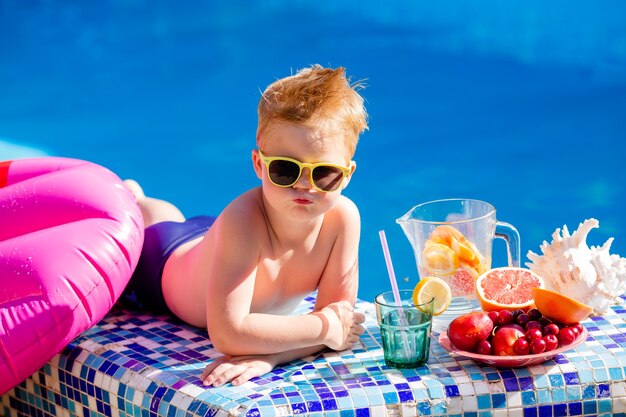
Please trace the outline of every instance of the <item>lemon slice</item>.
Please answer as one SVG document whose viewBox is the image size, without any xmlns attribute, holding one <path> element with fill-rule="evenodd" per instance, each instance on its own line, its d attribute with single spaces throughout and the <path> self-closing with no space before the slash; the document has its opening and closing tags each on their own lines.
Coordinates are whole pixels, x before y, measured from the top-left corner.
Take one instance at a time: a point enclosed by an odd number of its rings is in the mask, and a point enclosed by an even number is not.
<svg viewBox="0 0 626 417">
<path fill-rule="evenodd" d="M 434 297 L 433 314 L 435 316 L 440 315 L 447 309 L 450 304 L 452 295 L 451 290 L 448 284 L 440 278 L 436 277 L 426 277 L 421 279 L 415 287 L 412 295 L 413 301 L 417 308 L 423 311 L 420 307 L 422 305 L 429 302 Z"/>
</svg>

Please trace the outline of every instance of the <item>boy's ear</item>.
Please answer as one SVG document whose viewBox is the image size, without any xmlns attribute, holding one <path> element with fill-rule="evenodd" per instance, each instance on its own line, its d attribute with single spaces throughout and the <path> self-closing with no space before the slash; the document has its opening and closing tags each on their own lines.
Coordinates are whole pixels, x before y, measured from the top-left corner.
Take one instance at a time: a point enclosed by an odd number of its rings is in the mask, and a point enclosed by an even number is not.
<svg viewBox="0 0 626 417">
<path fill-rule="evenodd" d="M 261 160 L 257 149 L 253 149 L 251 157 L 252 157 L 253 168 L 256 174 L 259 179 L 262 179 L 262 166 L 263 164 Z"/>
<path fill-rule="evenodd" d="M 346 188 L 350 181 L 352 176 L 356 169 L 357 164 L 356 163 L 354 160 L 351 160 L 349 168 L 350 168 L 350 172 L 345 178 L 342 186 L 342 190 Z"/>
</svg>

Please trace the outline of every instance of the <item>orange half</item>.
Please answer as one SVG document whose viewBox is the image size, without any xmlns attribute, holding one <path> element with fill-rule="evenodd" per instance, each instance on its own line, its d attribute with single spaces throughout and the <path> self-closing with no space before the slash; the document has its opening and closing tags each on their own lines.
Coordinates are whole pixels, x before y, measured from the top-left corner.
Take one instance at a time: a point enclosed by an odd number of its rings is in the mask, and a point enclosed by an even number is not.
<svg viewBox="0 0 626 417">
<path fill-rule="evenodd" d="M 471 248 L 468 241 L 464 239 L 463 241 L 459 240 L 452 236 L 450 243 L 450 247 L 457 255 L 460 259 L 469 263 L 473 261 L 477 258 L 478 254 Z"/>
<path fill-rule="evenodd" d="M 450 247 L 452 237 L 453 238 L 459 241 L 465 241 L 465 238 L 462 233 L 455 228 L 451 226 L 447 225 L 440 225 L 435 228 L 430 234 L 429 239 L 436 243 L 440 243 Z"/>
<path fill-rule="evenodd" d="M 570 297 L 554 291 L 543 288 L 531 288 L 532 296 L 536 307 L 544 316 L 567 325 L 577 323 L 587 318 L 593 312 L 593 308 Z"/>
<path fill-rule="evenodd" d="M 459 259 L 455 252 L 447 246 L 437 243 L 428 242 L 425 246 L 422 255 L 422 262 L 427 271 L 431 274 L 435 275 L 446 276 L 454 273 L 459 265 Z"/>
</svg>

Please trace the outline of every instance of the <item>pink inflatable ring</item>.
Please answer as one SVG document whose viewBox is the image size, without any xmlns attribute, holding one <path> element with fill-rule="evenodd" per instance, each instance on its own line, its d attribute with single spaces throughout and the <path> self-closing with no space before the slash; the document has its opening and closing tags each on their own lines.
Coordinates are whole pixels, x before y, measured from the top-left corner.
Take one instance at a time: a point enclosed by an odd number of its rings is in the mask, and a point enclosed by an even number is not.
<svg viewBox="0 0 626 417">
<path fill-rule="evenodd" d="M 48 157 L 0 162 L 0 395 L 5 393 L 35 372 L 82 332 L 101 320 L 121 295 L 138 261 L 143 241 L 143 222 L 140 211 L 133 197 L 116 175 L 101 166 L 81 160 Z"/>
</svg>

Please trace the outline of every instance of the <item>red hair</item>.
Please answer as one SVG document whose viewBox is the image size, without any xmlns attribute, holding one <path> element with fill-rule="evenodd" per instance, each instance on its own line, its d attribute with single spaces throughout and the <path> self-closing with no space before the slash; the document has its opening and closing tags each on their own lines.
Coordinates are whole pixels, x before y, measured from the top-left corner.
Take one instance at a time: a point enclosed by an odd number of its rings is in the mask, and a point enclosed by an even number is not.
<svg viewBox="0 0 626 417">
<path fill-rule="evenodd" d="M 365 86 L 360 82 L 352 84 L 345 74 L 345 68 L 341 67 L 336 69 L 324 68 L 319 65 L 313 65 L 312 67 L 300 70 L 294 75 L 280 79 L 269 85 L 263 93 L 258 108 L 257 144 L 261 149 L 263 142 L 263 132 L 272 121 L 284 121 L 298 124 L 309 127 L 325 124 L 342 133 L 345 139 L 345 144 L 350 157 L 354 154 L 360 134 L 367 129 L 367 115 L 364 105 L 364 100 L 357 91 Z"/>
</svg>

